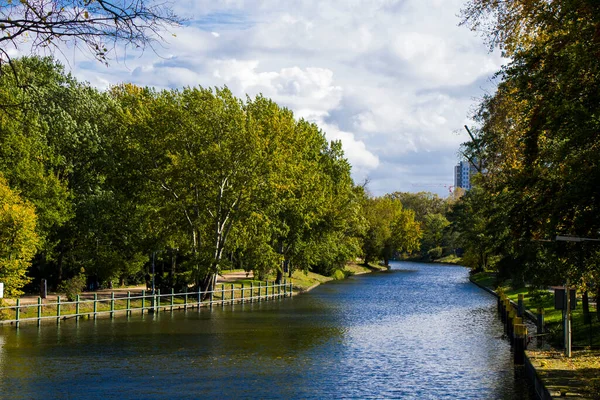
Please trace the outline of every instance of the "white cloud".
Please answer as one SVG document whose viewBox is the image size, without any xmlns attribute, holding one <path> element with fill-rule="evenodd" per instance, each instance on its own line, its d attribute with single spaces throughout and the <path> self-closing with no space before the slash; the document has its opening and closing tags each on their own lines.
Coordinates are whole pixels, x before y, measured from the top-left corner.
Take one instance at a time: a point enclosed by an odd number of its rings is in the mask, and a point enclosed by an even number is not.
<svg viewBox="0 0 600 400">
<path fill-rule="evenodd" d="M 478 36 L 459 26 L 457 15 L 463 0 L 306 0 L 290 2 L 259 0 L 249 2 L 233 0 L 182 0 L 175 3 L 179 14 L 190 17 L 189 26 L 177 29 L 166 47 L 157 49 L 161 57 L 149 52 L 108 68 L 75 61 L 75 74 L 99 86 L 125 81 L 162 88 L 169 87 L 226 85 L 238 96 L 262 94 L 293 110 L 296 116 L 316 122 L 330 139 L 342 140 L 344 150 L 353 166 L 353 176 L 358 181 L 369 175 L 372 189 L 377 194 L 399 190 L 414 190 L 414 183 L 453 184 L 453 165 L 457 160 L 458 145 L 467 138 L 452 133 L 461 129 L 474 98 L 483 95 L 483 88 L 494 88 L 487 80 L 504 62 L 498 54 L 489 54 Z M 443 186 L 437 193 L 446 194 Z"/>
</svg>

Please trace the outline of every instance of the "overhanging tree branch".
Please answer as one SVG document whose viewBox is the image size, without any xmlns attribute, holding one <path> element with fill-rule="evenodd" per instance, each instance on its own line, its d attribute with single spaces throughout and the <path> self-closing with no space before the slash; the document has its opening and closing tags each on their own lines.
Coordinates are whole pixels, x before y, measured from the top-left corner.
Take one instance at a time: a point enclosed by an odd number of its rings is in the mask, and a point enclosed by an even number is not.
<svg viewBox="0 0 600 400">
<path fill-rule="evenodd" d="M 77 0 L 69 2 L 58 0 L 23 0 L 19 1 L 4 1 L 0 6 L 0 62 L 11 62 L 7 51 L 11 47 L 19 49 L 30 45 L 32 53 L 42 49 L 55 48 L 61 43 L 84 46 L 98 60 L 106 64 L 113 57 L 115 48 L 119 44 L 144 50 L 148 47 L 152 48 L 158 41 L 164 41 L 164 33 L 169 28 L 177 26 L 183 21 L 172 10 L 169 3 L 143 0 Z"/>
</svg>

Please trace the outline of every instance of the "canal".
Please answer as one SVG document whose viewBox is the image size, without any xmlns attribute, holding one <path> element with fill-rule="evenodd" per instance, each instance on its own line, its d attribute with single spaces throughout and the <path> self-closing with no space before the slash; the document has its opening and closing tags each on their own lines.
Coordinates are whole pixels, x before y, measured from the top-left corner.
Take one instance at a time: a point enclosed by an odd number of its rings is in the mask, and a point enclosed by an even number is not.
<svg viewBox="0 0 600 400">
<path fill-rule="evenodd" d="M 109 319 L 65 321 L 58 325 L 24 325 L 18 330 L 11 326 L 0 327 L 0 398 L 129 398 L 133 399 L 166 398 L 301 398 L 514 399 L 529 399 L 528 387 L 513 366 L 509 343 L 502 338 L 502 326 L 496 317 L 495 298 L 468 282 L 468 271 L 461 267 L 402 262 L 394 263 L 390 272 L 363 275 L 323 285 L 306 294 L 289 299 L 208 309 Z"/>
</svg>

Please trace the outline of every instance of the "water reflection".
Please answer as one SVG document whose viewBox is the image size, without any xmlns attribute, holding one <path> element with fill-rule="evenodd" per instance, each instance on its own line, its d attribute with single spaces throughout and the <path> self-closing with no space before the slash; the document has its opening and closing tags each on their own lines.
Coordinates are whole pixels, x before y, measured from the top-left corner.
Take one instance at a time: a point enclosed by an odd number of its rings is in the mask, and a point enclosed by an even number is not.
<svg viewBox="0 0 600 400">
<path fill-rule="evenodd" d="M 3 382 L 4 372 L 3 374 L 4 356 L 4 348 L 5 340 L 3 336 L 1 334 L 0 336 L 0 383 Z M 0 386 L 1 388 L 1 384 Z"/>
<path fill-rule="evenodd" d="M 23 325 L 18 336 L 13 329 L 5 328 L 0 334 L 5 346 L 0 346 L 0 369 L 3 389 L 27 398 L 163 398 L 236 397 L 275 398 L 529 398 L 523 381 L 515 378 L 508 344 L 501 339 L 502 329 L 495 316 L 493 298 L 468 283 L 466 270 L 457 267 L 427 266 L 416 264 L 397 264 L 392 272 L 361 276 L 319 287 L 312 292 L 292 299 L 178 312 L 81 322 L 77 324 L 72 321 L 37 328 Z"/>
</svg>

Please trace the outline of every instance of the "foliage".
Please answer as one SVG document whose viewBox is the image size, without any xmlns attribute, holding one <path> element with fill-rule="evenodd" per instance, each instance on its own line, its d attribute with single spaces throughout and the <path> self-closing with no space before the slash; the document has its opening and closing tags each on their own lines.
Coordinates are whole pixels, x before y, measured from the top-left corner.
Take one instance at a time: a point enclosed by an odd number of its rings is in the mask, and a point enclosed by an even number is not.
<svg viewBox="0 0 600 400">
<path fill-rule="evenodd" d="M 597 286 L 598 271 L 592 246 L 580 243 L 551 243 L 557 235 L 597 238 L 600 227 L 599 197 L 600 160 L 597 156 L 600 103 L 600 66 L 596 60 L 600 49 L 597 28 L 600 18 L 597 7 L 588 1 L 521 1 L 491 2 L 483 0 L 468 1 L 463 13 L 463 22 L 474 29 L 482 29 L 490 44 L 499 46 L 512 61 L 497 75 L 501 79 L 496 93 L 485 98 L 475 116 L 478 125 L 473 140 L 464 145 L 464 152 L 483 160 L 485 173 L 480 178 L 478 193 L 467 194 L 459 207 L 465 214 L 456 221 L 473 219 L 472 229 L 462 224 L 461 234 L 474 259 L 474 267 L 486 266 L 492 253 L 498 258 L 497 268 L 518 280 L 526 279 L 539 283 L 560 283 L 568 277 L 583 288 Z M 490 253 L 483 252 L 481 243 L 485 243 Z"/>
<path fill-rule="evenodd" d="M 21 198 L 18 193 L 10 189 L 5 178 L 0 173 L 0 282 L 5 283 L 5 297 L 14 297 L 22 294 L 21 288 L 30 280 L 26 275 L 31 260 L 37 249 L 38 237 L 35 231 L 36 221 L 35 209 L 31 204 Z"/>
<path fill-rule="evenodd" d="M 420 225 L 415 219 L 415 211 L 403 209 L 401 202 L 397 199 L 391 196 L 385 196 L 377 198 L 366 198 L 363 206 L 365 210 L 365 215 L 368 225 L 368 227 L 363 244 L 363 248 L 365 264 L 373 260 L 382 259 L 385 265 L 389 265 L 389 260 L 393 257 L 395 253 L 404 252 L 411 252 L 419 249 L 419 241 L 422 235 Z"/>
<path fill-rule="evenodd" d="M 86 282 L 85 270 L 82 267 L 80 273 L 71 278 L 64 281 L 57 287 L 57 291 L 61 293 L 65 293 L 67 297 L 68 301 L 76 301 L 77 297 L 83 290 L 85 286 Z"/>
<path fill-rule="evenodd" d="M 435 260 L 441 258 L 443 250 L 441 247 L 434 247 L 429 250 L 428 250 L 427 254 L 430 260 Z"/>
<path fill-rule="evenodd" d="M 346 276 L 342 270 L 336 270 L 332 276 L 333 279 L 336 280 L 341 280 L 345 279 Z"/>
<path fill-rule="evenodd" d="M 367 248 L 364 242 L 368 230 L 382 238 L 374 257 L 388 260 L 396 251 L 413 251 L 419 247 L 420 227 L 412 211 L 402 209 L 400 202 L 389 197 L 380 201 L 394 205 L 370 222 L 366 206 L 371 204 L 362 187 L 355 187 L 340 142 L 327 142 L 325 135 L 315 124 L 295 119 L 292 112 L 261 96 L 240 100 L 226 88 L 185 88 L 181 90 L 157 90 L 122 84 L 103 93 L 66 75 L 62 66 L 49 58 L 24 58 L 13 61 L 14 74 L 0 74 L 0 98 L 8 104 L 18 98 L 22 105 L 10 116 L 0 115 L 0 168 L 10 186 L 19 192 L 25 203 L 35 205 L 39 248 L 28 271 L 33 286 L 41 279 L 48 279 L 51 287 L 79 287 L 83 279 L 90 283 L 142 282 L 152 270 L 160 288 L 197 286 L 207 289 L 215 286 L 219 272 L 230 267 L 253 271 L 258 277 L 274 274 L 279 282 L 285 273 L 312 270 L 333 277 Z"/>
</svg>

